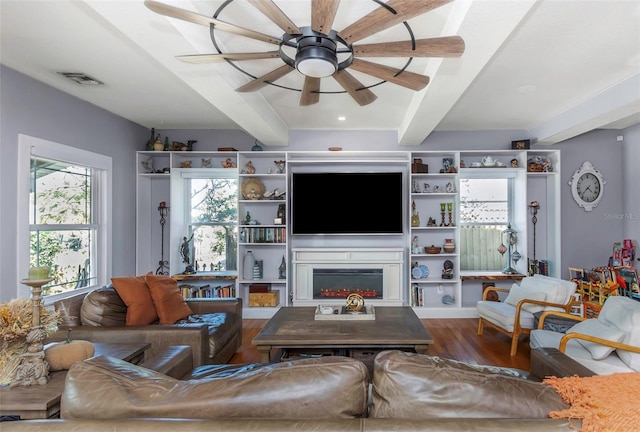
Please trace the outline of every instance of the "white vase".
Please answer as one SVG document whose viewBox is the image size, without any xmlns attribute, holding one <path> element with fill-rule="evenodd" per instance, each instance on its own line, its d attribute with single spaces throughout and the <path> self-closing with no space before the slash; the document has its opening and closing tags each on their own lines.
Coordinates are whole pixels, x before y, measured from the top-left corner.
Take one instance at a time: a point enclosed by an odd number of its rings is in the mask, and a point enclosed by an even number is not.
<svg viewBox="0 0 640 432">
<path fill-rule="evenodd" d="M 245 255 L 243 265 L 243 278 L 246 280 L 252 280 L 253 278 L 253 268 L 255 264 L 255 258 L 252 253 L 253 252 L 249 250 Z"/>
</svg>

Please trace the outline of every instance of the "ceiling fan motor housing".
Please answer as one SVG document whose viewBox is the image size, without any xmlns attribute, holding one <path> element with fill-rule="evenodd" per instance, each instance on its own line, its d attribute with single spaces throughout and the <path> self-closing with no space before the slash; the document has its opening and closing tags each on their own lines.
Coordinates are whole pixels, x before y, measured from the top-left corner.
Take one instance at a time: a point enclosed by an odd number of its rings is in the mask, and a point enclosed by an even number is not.
<svg viewBox="0 0 640 432">
<path fill-rule="evenodd" d="M 303 34 L 297 38 L 297 51 L 295 59 L 295 66 L 298 71 L 304 75 L 319 78 L 330 76 L 338 70 L 338 63 L 336 51 L 337 47 L 336 40 L 328 36 L 314 31 L 309 28 L 302 28 Z"/>
</svg>

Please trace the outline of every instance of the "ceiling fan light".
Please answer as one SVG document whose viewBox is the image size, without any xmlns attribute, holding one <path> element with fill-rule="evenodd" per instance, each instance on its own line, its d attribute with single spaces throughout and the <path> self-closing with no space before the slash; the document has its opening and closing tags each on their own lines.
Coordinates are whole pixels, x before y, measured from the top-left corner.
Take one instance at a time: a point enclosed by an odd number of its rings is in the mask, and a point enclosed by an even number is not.
<svg viewBox="0 0 640 432">
<path fill-rule="evenodd" d="M 303 59 L 302 61 L 297 62 L 297 70 L 304 75 L 315 78 L 320 78 L 327 77 L 332 75 L 336 72 L 337 68 L 335 64 L 322 58 L 311 58 L 307 59 Z"/>
<path fill-rule="evenodd" d="M 332 75 L 338 70 L 338 62 L 336 52 L 336 46 L 335 42 L 325 37 L 304 37 L 298 40 L 298 51 L 295 58 L 295 66 L 298 71 L 306 76 L 317 78 L 327 77 Z"/>
</svg>

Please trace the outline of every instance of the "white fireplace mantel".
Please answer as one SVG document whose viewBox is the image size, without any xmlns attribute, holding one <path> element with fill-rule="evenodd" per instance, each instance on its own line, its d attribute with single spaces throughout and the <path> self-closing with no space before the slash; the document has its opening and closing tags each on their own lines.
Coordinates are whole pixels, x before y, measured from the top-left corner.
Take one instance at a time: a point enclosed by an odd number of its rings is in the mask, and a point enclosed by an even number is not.
<svg viewBox="0 0 640 432">
<path fill-rule="evenodd" d="M 292 250 L 293 266 L 293 306 L 313 306 L 326 303 L 335 303 L 336 299 L 321 300 L 313 298 L 313 269 L 337 268 L 350 269 L 356 268 L 361 269 L 383 269 L 383 299 L 368 300 L 375 304 L 389 306 L 403 306 L 403 287 L 404 249 L 400 248 L 296 248 Z"/>
</svg>

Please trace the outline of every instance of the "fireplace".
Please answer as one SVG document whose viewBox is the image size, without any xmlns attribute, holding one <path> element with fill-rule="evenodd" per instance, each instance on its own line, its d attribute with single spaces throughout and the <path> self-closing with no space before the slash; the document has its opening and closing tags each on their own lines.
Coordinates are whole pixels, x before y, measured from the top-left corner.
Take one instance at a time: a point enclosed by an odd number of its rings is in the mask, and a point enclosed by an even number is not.
<svg viewBox="0 0 640 432">
<path fill-rule="evenodd" d="M 383 268 L 366 269 L 354 268 L 322 268 L 320 269 L 313 269 L 313 299 L 344 299 L 351 294 L 360 294 L 365 300 L 372 299 L 383 299 Z"/>
<path fill-rule="evenodd" d="M 342 304 L 349 294 L 354 293 L 362 295 L 367 303 L 369 301 L 376 305 L 403 305 L 403 288 L 404 249 L 392 248 L 343 249 L 339 248 L 318 249 L 293 249 L 293 306 L 314 306 L 320 304 Z"/>
</svg>

